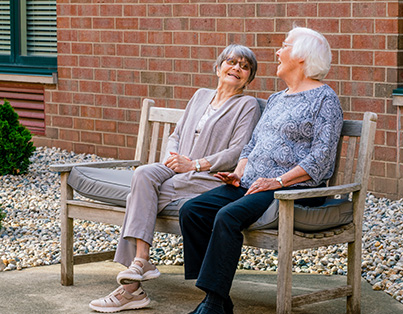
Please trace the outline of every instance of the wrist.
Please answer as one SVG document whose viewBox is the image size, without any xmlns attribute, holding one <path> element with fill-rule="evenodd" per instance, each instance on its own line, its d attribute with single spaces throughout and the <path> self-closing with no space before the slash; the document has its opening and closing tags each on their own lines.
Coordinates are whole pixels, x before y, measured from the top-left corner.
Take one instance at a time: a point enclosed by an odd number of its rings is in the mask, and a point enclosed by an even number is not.
<svg viewBox="0 0 403 314">
<path fill-rule="evenodd" d="M 200 172 L 201 170 L 201 166 L 198 159 L 196 159 L 195 162 L 195 168 L 196 172 Z"/>
<path fill-rule="evenodd" d="M 281 177 L 279 176 L 280 177 L 276 177 L 275 179 L 281 186 L 283 189 L 285 187 Z"/>
</svg>

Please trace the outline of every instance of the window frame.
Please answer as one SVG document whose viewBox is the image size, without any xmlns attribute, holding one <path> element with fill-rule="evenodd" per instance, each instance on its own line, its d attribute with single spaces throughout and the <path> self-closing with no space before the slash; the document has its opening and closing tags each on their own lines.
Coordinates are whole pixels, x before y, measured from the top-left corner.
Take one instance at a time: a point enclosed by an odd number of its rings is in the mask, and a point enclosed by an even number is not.
<svg viewBox="0 0 403 314">
<path fill-rule="evenodd" d="M 25 0 L 14 1 L 10 0 L 10 55 L 0 55 L 0 74 L 26 74 L 47 75 L 51 75 L 57 71 L 57 56 L 52 57 L 46 56 L 25 56 L 21 54 L 22 50 L 22 27 L 20 27 L 22 21 L 21 14 L 22 6 L 26 4 Z"/>
</svg>

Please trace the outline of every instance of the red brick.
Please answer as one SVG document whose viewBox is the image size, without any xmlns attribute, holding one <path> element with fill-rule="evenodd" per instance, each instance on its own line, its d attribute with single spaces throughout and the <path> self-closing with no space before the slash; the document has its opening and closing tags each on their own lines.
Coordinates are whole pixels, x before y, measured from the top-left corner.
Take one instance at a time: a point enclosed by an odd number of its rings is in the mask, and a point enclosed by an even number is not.
<svg viewBox="0 0 403 314">
<path fill-rule="evenodd" d="M 87 54 L 88 55 L 92 54 L 92 44 L 88 43 L 72 43 L 72 53 L 75 54 L 79 54 L 83 55 Z"/>
<path fill-rule="evenodd" d="M 69 92 L 65 92 L 55 91 L 56 92 L 52 92 L 52 101 L 58 103 L 72 103 L 72 97 L 73 93 Z"/>
<path fill-rule="evenodd" d="M 125 87 L 125 94 L 126 96 L 130 96 L 147 97 L 148 95 L 148 88 L 146 85 L 142 84 L 126 84 Z"/>
<path fill-rule="evenodd" d="M 274 23 L 273 19 L 249 19 L 245 25 L 245 31 L 248 32 L 273 32 L 274 30 Z"/>
<path fill-rule="evenodd" d="M 99 94 L 100 95 L 95 95 L 95 104 L 98 106 L 117 107 L 117 96 L 113 95 Z"/>
<path fill-rule="evenodd" d="M 138 133 L 138 124 L 132 123 L 127 123 L 119 122 L 118 125 L 118 132 L 121 133 L 126 134 L 130 134 L 137 135 Z"/>
<path fill-rule="evenodd" d="M 277 49 L 281 48 L 282 44 L 283 40 L 284 42 L 285 36 L 282 34 L 257 34 L 257 46 L 260 47 L 273 47 Z"/>
<path fill-rule="evenodd" d="M 245 24 L 245 20 L 243 19 L 220 19 L 218 20 L 217 21 L 217 31 L 220 32 L 243 32 L 244 30 Z"/>
<path fill-rule="evenodd" d="M 384 177 L 386 172 L 385 171 L 385 162 L 377 162 L 379 161 L 372 160 L 370 170 L 370 175 L 373 176 L 379 176 Z"/>
<path fill-rule="evenodd" d="M 173 97 L 173 89 L 171 86 L 167 86 L 163 85 L 164 86 L 158 85 L 149 85 L 149 96 L 152 98 L 164 98 L 164 99 Z"/>
<path fill-rule="evenodd" d="M 321 32 L 322 33 L 336 33 L 340 30 L 339 29 L 340 20 L 336 19 L 308 19 L 307 27 L 308 27 Z"/>
<path fill-rule="evenodd" d="M 388 3 L 387 6 L 387 12 L 388 12 L 387 16 L 390 17 L 397 17 L 402 16 L 403 7 L 401 3 L 399 2 L 395 2 L 391 3 Z M 400 13 L 399 11 L 400 9 Z"/>
<path fill-rule="evenodd" d="M 198 72 L 198 61 L 194 60 L 174 60 L 174 68 L 175 72 L 192 72 L 190 73 Z"/>
<path fill-rule="evenodd" d="M 122 34 L 124 34 L 124 42 L 127 43 L 138 43 L 136 44 L 142 43 L 146 43 L 147 41 L 147 33 L 142 31 L 126 31 Z"/>
<path fill-rule="evenodd" d="M 102 43 L 121 43 L 123 40 L 123 33 L 120 31 L 104 31 L 106 32 L 101 32 L 101 39 Z"/>
<path fill-rule="evenodd" d="M 79 141 L 80 135 L 78 131 L 69 130 L 61 129 L 59 133 L 59 139 L 71 141 Z"/>
<path fill-rule="evenodd" d="M 78 82 L 74 80 L 71 80 L 62 79 L 58 80 L 58 87 L 59 91 L 65 91 L 74 92 L 78 91 Z"/>
<path fill-rule="evenodd" d="M 77 35 L 78 31 L 76 30 L 67 30 L 61 29 L 63 30 L 58 30 L 58 42 L 63 41 L 77 41 Z"/>
<path fill-rule="evenodd" d="M 369 67 L 352 67 L 352 79 L 354 80 L 369 81 L 381 81 L 381 82 L 385 80 L 385 69 L 381 68 Z"/>
<path fill-rule="evenodd" d="M 60 106 L 59 104 L 59 115 L 64 116 L 78 116 L 79 114 L 79 107 L 74 105 L 65 105 L 61 104 Z"/>
<path fill-rule="evenodd" d="M 114 44 L 94 44 L 94 55 L 115 55 L 116 53 L 116 45 Z"/>
<path fill-rule="evenodd" d="M 71 27 L 70 18 L 68 17 L 59 17 L 61 16 L 57 17 L 57 26 L 58 30 L 66 29 L 70 29 Z"/>
<path fill-rule="evenodd" d="M 91 29 L 91 27 L 92 23 L 91 18 L 79 17 L 75 18 L 74 16 L 72 19 L 71 17 L 71 26 L 72 28 L 83 29 Z"/>
<path fill-rule="evenodd" d="M 173 43 L 179 45 L 197 45 L 199 40 L 199 38 L 198 33 L 194 32 L 175 32 L 173 33 Z M 167 42 L 171 44 L 172 40 L 171 39 L 171 42 Z"/>
<path fill-rule="evenodd" d="M 122 16 L 123 14 L 123 6 L 118 4 L 107 4 L 103 5 L 100 5 L 100 15 L 103 16 L 111 16 L 115 17 Z"/>
<path fill-rule="evenodd" d="M 188 17 L 193 17 L 198 15 L 198 5 L 194 4 L 177 4 L 173 5 L 173 16 Z"/>
<path fill-rule="evenodd" d="M 194 59 L 216 59 L 218 56 L 216 52 L 216 48 L 212 47 L 192 47 L 191 52 L 191 58 Z"/>
<path fill-rule="evenodd" d="M 63 66 L 73 66 L 73 67 L 78 65 L 78 58 L 77 56 L 65 55 L 58 55 L 58 60 L 59 64 L 63 64 Z"/>
<path fill-rule="evenodd" d="M 100 63 L 101 67 L 106 68 L 122 68 L 123 61 L 122 59 L 124 58 L 120 57 L 104 56 L 101 56 L 100 59 Z"/>
<path fill-rule="evenodd" d="M 120 82 L 133 82 L 135 81 L 134 72 L 135 71 L 129 70 L 118 70 L 117 73 L 117 81 Z"/>
<path fill-rule="evenodd" d="M 177 36 L 176 33 L 168 32 L 157 32 L 151 31 L 149 32 L 148 33 L 148 43 L 151 44 L 162 44 L 167 45 L 172 44 L 173 40 L 173 35 Z M 180 33 L 185 35 L 187 34 L 191 35 L 188 33 Z"/>
<path fill-rule="evenodd" d="M 164 30 L 189 30 L 189 19 L 187 18 L 165 18 L 164 21 Z"/>
<path fill-rule="evenodd" d="M 174 97 L 178 99 L 181 99 L 190 100 L 194 93 L 196 92 L 197 88 L 191 87 L 179 87 L 179 86 L 174 88 Z"/>
<path fill-rule="evenodd" d="M 125 136 L 120 134 L 113 134 L 107 133 L 103 135 L 103 142 L 105 145 L 124 146 L 125 144 Z M 132 159 L 134 157 L 133 155 Z"/>
<path fill-rule="evenodd" d="M 139 56 L 140 48 L 140 46 L 139 45 L 129 44 L 118 44 L 117 47 L 117 55 L 120 56 Z"/>
<path fill-rule="evenodd" d="M 397 65 L 397 52 L 380 51 L 376 51 L 375 54 L 375 65 L 378 66 L 392 66 L 396 67 Z"/>
<path fill-rule="evenodd" d="M 92 30 L 80 30 L 78 33 L 78 40 L 81 42 L 92 42 L 90 43 L 99 42 L 100 40 L 100 31 Z"/>
<path fill-rule="evenodd" d="M 260 17 L 285 17 L 286 15 L 286 6 L 285 4 L 271 3 L 266 3 L 264 4 L 257 4 L 257 16 Z"/>
<path fill-rule="evenodd" d="M 215 29 L 215 19 L 201 18 L 197 18 L 195 19 L 191 19 L 190 22 L 190 30 L 209 31 L 214 31 Z"/>
<path fill-rule="evenodd" d="M 89 119 L 75 118 L 74 121 L 74 129 L 85 130 L 94 130 L 94 121 L 93 119 Z"/>
<path fill-rule="evenodd" d="M 288 3 L 287 6 L 287 16 L 290 17 L 317 17 L 318 7 L 316 3 Z"/>
<path fill-rule="evenodd" d="M 393 19 L 385 20 L 377 19 L 379 20 L 375 20 L 375 32 L 378 33 L 384 33 L 397 34 L 398 32 L 398 30 L 399 24 L 397 19 Z"/>
<path fill-rule="evenodd" d="M 102 117 L 102 109 L 98 107 L 90 106 L 81 106 L 81 116 L 84 117 L 90 117 L 95 119 L 99 118 L 98 119 Z M 98 105 L 102 105 L 100 104 L 97 102 Z"/>
<path fill-rule="evenodd" d="M 105 29 L 109 31 L 110 29 L 114 29 L 114 18 L 111 18 L 101 17 L 99 18 L 93 18 L 93 20 L 92 24 L 94 29 Z"/>
<path fill-rule="evenodd" d="M 100 93 L 101 91 L 101 86 L 100 82 L 90 81 L 80 81 L 79 83 L 79 87 L 81 92 L 85 92 Z"/>
<path fill-rule="evenodd" d="M 96 150 L 96 154 L 100 156 L 103 156 L 109 158 L 118 158 L 118 152 L 117 148 L 113 147 L 97 146 Z"/>
<path fill-rule="evenodd" d="M 255 37 L 255 35 L 254 34 L 242 33 L 228 33 L 228 43 L 236 43 L 241 44 L 248 47 L 252 47 L 256 46 Z"/>
<path fill-rule="evenodd" d="M 346 66 L 331 66 L 330 70 L 327 76 L 326 75 L 326 79 L 331 79 L 342 80 L 347 81 L 345 80 L 350 80 L 350 76 L 351 68 Z"/>
<path fill-rule="evenodd" d="M 124 58 L 123 63 L 123 68 L 126 69 L 136 69 L 138 70 L 147 69 L 147 62 L 144 58 L 140 59 L 136 58 Z"/>
<path fill-rule="evenodd" d="M 164 57 L 164 47 L 160 46 L 148 45 L 150 46 L 142 46 L 141 49 L 141 56 L 146 57 Z"/>
<path fill-rule="evenodd" d="M 179 74 L 173 73 L 167 73 L 166 83 L 170 85 L 186 85 L 186 86 L 191 84 L 191 76 L 190 74 L 178 73 Z"/>
<path fill-rule="evenodd" d="M 327 41 L 328 39 L 329 44 L 332 49 L 350 49 L 351 47 L 351 36 L 349 35 L 329 34 L 327 34 L 326 37 Z"/>
<path fill-rule="evenodd" d="M 94 94 L 90 93 L 74 93 L 73 100 L 74 103 L 82 105 L 93 105 L 94 103 Z"/>
<path fill-rule="evenodd" d="M 73 146 L 74 148 L 72 149 L 70 149 L 79 154 L 83 153 L 88 154 L 95 154 L 95 146 L 93 145 L 77 143 L 74 143 Z"/>
<path fill-rule="evenodd" d="M 99 57 L 87 56 L 80 56 L 79 59 L 79 66 L 84 67 L 99 67 L 100 65 L 100 59 Z"/>
<path fill-rule="evenodd" d="M 71 54 L 71 43 L 58 42 L 57 45 L 57 51 L 59 55 L 66 54 Z"/>
<path fill-rule="evenodd" d="M 226 5 L 224 4 L 200 4 L 200 9 L 199 7 L 200 12 L 200 16 L 205 17 L 225 17 L 226 15 Z"/>
<path fill-rule="evenodd" d="M 77 6 L 68 4 L 57 3 L 57 15 L 60 16 L 77 16 Z"/>
<path fill-rule="evenodd" d="M 253 4 L 231 4 L 229 5 L 228 6 L 228 16 L 231 17 L 255 17 L 255 5 Z"/>
<path fill-rule="evenodd" d="M 144 4 L 138 4 L 130 3 L 130 5 L 125 5 L 123 11 L 124 16 L 133 17 L 138 17 L 142 16 L 145 17 L 147 14 L 147 6 Z"/>
<path fill-rule="evenodd" d="M 91 143 L 100 144 L 102 143 L 102 133 L 94 132 L 90 132 L 82 131 L 81 134 L 81 142 L 87 142 Z"/>
<path fill-rule="evenodd" d="M 144 30 L 162 30 L 163 28 L 163 20 L 158 18 L 140 18 L 139 29 Z"/>
<path fill-rule="evenodd" d="M 371 111 L 377 113 L 383 113 L 384 111 L 384 102 L 381 100 L 367 98 L 361 97 L 363 98 L 353 98 L 352 101 L 352 110 L 356 112 L 362 112 Z M 360 93 L 356 93 L 357 96 L 360 96 Z"/>
<path fill-rule="evenodd" d="M 124 121 L 125 119 L 125 112 L 123 109 L 105 108 L 103 110 L 103 118 L 106 119 L 117 121 Z"/>
<path fill-rule="evenodd" d="M 342 23 L 341 24 L 341 32 L 344 33 L 366 33 L 370 34 L 374 32 L 375 27 L 374 26 L 374 20 L 356 19 L 343 19 Z"/>
<path fill-rule="evenodd" d="M 117 122 L 115 121 L 97 120 L 95 122 L 95 130 L 105 132 L 116 132 Z"/>
<path fill-rule="evenodd" d="M 318 4 L 318 16 L 321 17 L 350 17 L 351 15 L 351 9 L 350 11 L 351 4 L 349 3 L 322 3 Z"/>
<path fill-rule="evenodd" d="M 215 62 L 213 61 L 200 61 L 200 73 L 211 74 L 215 74 L 216 72 L 213 68 Z"/>
<path fill-rule="evenodd" d="M 257 90 L 274 90 L 274 80 L 267 78 L 262 78 L 256 77 L 248 87 L 249 91 L 250 89 Z"/>
<path fill-rule="evenodd" d="M 353 16 L 356 17 L 385 17 L 386 15 L 386 10 L 387 4 L 386 2 L 376 3 L 362 2 L 364 3 L 353 3 Z"/>
<path fill-rule="evenodd" d="M 374 151 L 374 156 L 376 160 L 381 161 L 387 161 L 392 162 L 396 161 L 396 155 L 397 151 L 396 148 L 392 147 L 385 147 L 375 146 Z"/>
<path fill-rule="evenodd" d="M 141 83 L 146 84 L 165 84 L 165 73 L 159 72 L 141 72 Z"/>
<path fill-rule="evenodd" d="M 124 84 L 120 83 L 110 82 L 102 82 L 102 92 L 106 94 L 108 94 L 119 95 L 124 93 Z"/>
<path fill-rule="evenodd" d="M 52 119 L 52 126 L 63 127 L 68 128 L 72 128 L 73 124 L 73 120 L 71 117 L 59 116 L 53 116 Z"/>
<path fill-rule="evenodd" d="M 116 29 L 131 29 L 129 30 L 137 29 L 139 24 L 139 23 L 138 19 L 132 18 L 116 18 Z"/>
<path fill-rule="evenodd" d="M 94 72 L 95 75 L 94 76 L 95 80 L 100 81 L 116 81 L 116 70 L 108 69 L 95 69 Z"/>
<path fill-rule="evenodd" d="M 373 96 L 374 91 L 373 90 L 373 84 L 368 82 L 367 83 L 359 82 L 342 82 L 342 89 L 341 91 L 343 95 L 362 96 L 366 96 L 370 97 Z M 354 109 L 354 106 L 353 109 L 355 111 L 360 111 L 362 110 Z"/>
<path fill-rule="evenodd" d="M 340 54 L 341 58 L 340 60 L 341 64 L 345 65 L 349 64 L 356 65 L 372 65 L 373 63 L 373 52 L 371 51 L 341 51 Z"/>
<path fill-rule="evenodd" d="M 217 76 L 212 74 L 204 75 L 198 74 L 200 75 L 195 75 L 193 81 L 193 86 L 207 88 L 211 88 L 213 89 L 217 87 Z"/>
<path fill-rule="evenodd" d="M 172 67 L 173 61 L 174 60 L 166 59 L 168 60 L 162 59 L 149 59 L 149 70 L 154 71 L 168 71 L 168 72 L 172 71 L 173 65 Z"/>
<path fill-rule="evenodd" d="M 275 55 L 277 49 L 261 48 L 254 48 L 253 50 L 255 54 L 257 59 L 259 62 L 268 61 L 270 62 L 277 61 Z"/>
<path fill-rule="evenodd" d="M 221 46 L 225 46 L 226 44 L 226 34 L 224 33 L 201 33 L 200 36 L 200 44 L 202 45 Z"/>
<path fill-rule="evenodd" d="M 118 150 L 118 158 L 121 160 L 130 160 L 134 159 L 135 153 L 135 149 L 133 148 L 129 148 L 119 147 Z"/>
<path fill-rule="evenodd" d="M 397 142 L 397 135 L 396 131 L 392 131 L 394 132 L 386 132 L 386 145 L 388 146 L 392 146 L 399 145 L 400 147 L 400 142 L 398 145 Z"/>
<path fill-rule="evenodd" d="M 154 5 L 150 4 L 149 6 L 148 4 L 148 16 L 153 17 L 168 17 L 172 16 L 172 5 L 164 5 L 160 4 Z"/>
<path fill-rule="evenodd" d="M 189 58 L 190 56 L 190 47 L 180 46 L 166 46 L 165 49 L 165 57 L 168 58 L 178 58 L 179 55 L 180 57 L 181 58 Z"/>
<path fill-rule="evenodd" d="M 381 35 L 357 35 L 353 36 L 353 48 L 356 49 L 385 49 L 386 41 L 386 37 Z"/>
</svg>

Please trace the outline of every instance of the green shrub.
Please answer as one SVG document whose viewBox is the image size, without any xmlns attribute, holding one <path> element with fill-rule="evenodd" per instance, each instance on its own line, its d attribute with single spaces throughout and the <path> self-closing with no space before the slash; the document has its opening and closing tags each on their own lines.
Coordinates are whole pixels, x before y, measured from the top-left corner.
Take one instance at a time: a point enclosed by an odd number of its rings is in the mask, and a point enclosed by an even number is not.
<svg viewBox="0 0 403 314">
<path fill-rule="evenodd" d="M 25 173 L 29 167 L 30 161 L 29 159 L 35 150 L 32 141 L 31 143 L 32 136 L 29 130 L 20 124 L 18 115 L 8 101 L 5 100 L 4 104 L 0 106 L 0 175 L 11 174 L 15 175 Z"/>
</svg>

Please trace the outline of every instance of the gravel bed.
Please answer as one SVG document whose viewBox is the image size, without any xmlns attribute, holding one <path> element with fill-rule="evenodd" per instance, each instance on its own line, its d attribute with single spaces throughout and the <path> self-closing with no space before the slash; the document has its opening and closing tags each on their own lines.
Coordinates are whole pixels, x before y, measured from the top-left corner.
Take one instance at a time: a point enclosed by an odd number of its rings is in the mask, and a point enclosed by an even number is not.
<svg viewBox="0 0 403 314">
<path fill-rule="evenodd" d="M 32 158 L 28 174 L 17 176 L 8 175 L 0 177 L 0 206 L 7 214 L 0 232 L 0 271 L 13 271 L 31 267 L 60 263 L 60 248 L 59 243 L 60 231 L 59 210 L 60 206 L 59 175 L 48 170 L 49 164 L 91 161 L 108 160 L 94 155 L 84 154 L 77 154 L 56 148 L 38 147 Z M 403 303 L 403 238 L 403 199 L 395 201 L 384 198 L 377 198 L 369 194 L 366 200 L 366 209 L 364 219 L 363 238 L 362 276 L 370 283 L 374 290 L 383 290 L 397 300 Z M 293 271 L 298 272 L 331 275 L 345 275 L 347 270 L 347 250 L 345 244 L 328 247 L 297 251 L 293 255 Z M 76 255 L 115 249 L 119 239 L 120 227 L 106 224 L 75 220 L 74 227 L 75 236 L 74 249 Z M 155 264 L 164 265 L 183 265 L 182 240 L 180 236 L 156 232 L 151 256 Z M 244 246 L 238 267 L 242 269 L 251 269 L 259 271 L 276 271 L 278 262 L 276 251 Z"/>
</svg>

